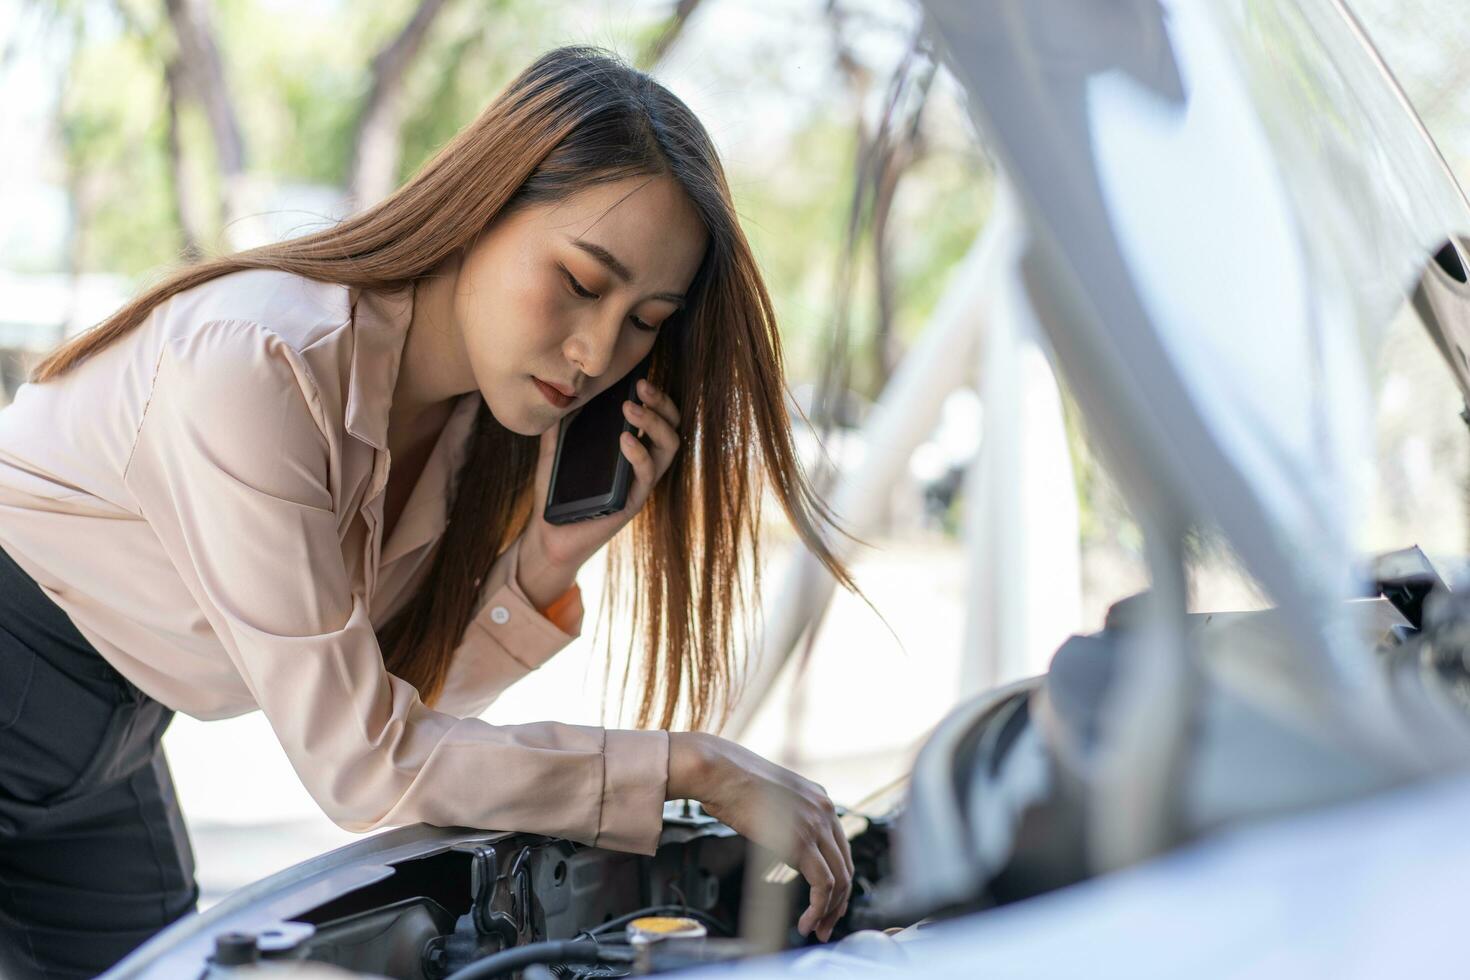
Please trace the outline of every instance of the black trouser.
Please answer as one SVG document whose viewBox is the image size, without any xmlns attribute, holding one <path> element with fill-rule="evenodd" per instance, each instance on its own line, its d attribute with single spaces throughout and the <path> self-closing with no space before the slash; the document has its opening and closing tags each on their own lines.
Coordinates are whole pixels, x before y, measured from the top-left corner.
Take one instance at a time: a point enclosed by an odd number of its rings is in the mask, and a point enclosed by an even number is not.
<svg viewBox="0 0 1470 980">
<path fill-rule="evenodd" d="M 0 976 L 93 977 L 169 923 L 194 909 L 198 895 L 191 849 L 159 739 L 174 714 L 119 675 L 83 637 L 63 611 L 0 548 Z"/>
</svg>

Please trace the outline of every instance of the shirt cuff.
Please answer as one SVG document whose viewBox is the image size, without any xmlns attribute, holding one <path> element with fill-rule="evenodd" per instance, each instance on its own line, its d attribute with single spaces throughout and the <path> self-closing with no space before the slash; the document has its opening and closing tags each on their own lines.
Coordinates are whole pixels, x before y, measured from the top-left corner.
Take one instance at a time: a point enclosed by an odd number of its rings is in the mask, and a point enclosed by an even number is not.
<svg viewBox="0 0 1470 980">
<path fill-rule="evenodd" d="M 489 634 L 510 657 L 528 669 L 536 669 L 579 636 L 582 614 L 579 588 L 557 621 L 553 621 L 534 606 L 519 586 L 517 573 L 521 540 L 519 536 L 510 546 L 503 560 L 497 563 L 492 580 L 486 584 L 486 597 L 471 623 Z"/>
<path fill-rule="evenodd" d="M 579 632 L 580 622 L 582 616 L 580 587 L 574 581 L 566 591 L 540 610 L 541 614 L 564 631 L 570 633 Z"/>
<path fill-rule="evenodd" d="M 601 811 L 595 846 L 648 855 L 655 854 L 663 827 L 663 805 L 666 797 L 669 745 L 668 732 L 661 730 L 649 731 L 613 729 L 605 732 Z"/>
</svg>

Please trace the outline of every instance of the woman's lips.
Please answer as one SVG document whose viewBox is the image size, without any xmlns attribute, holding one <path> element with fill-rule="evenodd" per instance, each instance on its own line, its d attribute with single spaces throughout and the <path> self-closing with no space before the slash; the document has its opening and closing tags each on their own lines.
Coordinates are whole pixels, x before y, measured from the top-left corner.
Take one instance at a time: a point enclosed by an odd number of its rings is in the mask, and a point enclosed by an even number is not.
<svg viewBox="0 0 1470 980">
<path fill-rule="evenodd" d="M 533 380 L 538 389 L 549 402 L 559 408 L 569 407 L 576 399 L 563 394 L 553 387 L 533 376 Z"/>
</svg>

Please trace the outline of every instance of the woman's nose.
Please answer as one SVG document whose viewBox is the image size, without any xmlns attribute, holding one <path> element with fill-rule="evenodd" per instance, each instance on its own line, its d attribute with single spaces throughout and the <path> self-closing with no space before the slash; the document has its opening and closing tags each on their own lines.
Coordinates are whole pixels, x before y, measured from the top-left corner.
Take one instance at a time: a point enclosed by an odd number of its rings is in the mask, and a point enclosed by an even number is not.
<svg viewBox="0 0 1470 980">
<path fill-rule="evenodd" d="M 619 334 L 620 320 L 614 322 L 611 315 L 586 318 L 567 340 L 563 350 L 570 361 L 578 366 L 584 375 L 595 378 L 605 372 L 612 361 Z"/>
</svg>

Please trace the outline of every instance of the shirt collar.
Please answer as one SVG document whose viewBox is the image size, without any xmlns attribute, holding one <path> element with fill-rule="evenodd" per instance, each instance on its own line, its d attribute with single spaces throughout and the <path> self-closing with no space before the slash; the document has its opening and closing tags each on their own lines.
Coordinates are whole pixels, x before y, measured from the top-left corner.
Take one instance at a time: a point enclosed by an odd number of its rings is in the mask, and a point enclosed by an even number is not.
<svg viewBox="0 0 1470 980">
<path fill-rule="evenodd" d="M 344 425 L 350 434 L 385 453 L 392 397 L 412 316 L 414 292 L 411 284 L 394 290 L 350 289 L 354 323 L 354 335 Z M 388 541 L 384 542 L 381 563 L 388 562 L 438 538 L 447 524 L 451 484 L 467 453 L 481 397 L 477 390 L 461 395 L 437 441 Z"/>
<path fill-rule="evenodd" d="M 448 522 L 450 494 L 457 474 L 468 452 L 478 408 L 483 399 L 477 390 L 460 395 L 407 501 L 389 540 L 384 543 L 381 562 L 385 564 L 439 538 Z"/>
<path fill-rule="evenodd" d="M 353 321 L 353 341 L 345 416 L 345 427 L 350 434 L 381 451 L 387 449 L 387 434 L 390 406 L 413 309 L 413 287 L 411 283 L 401 288 L 380 291 L 350 287 L 349 292 Z"/>
</svg>

